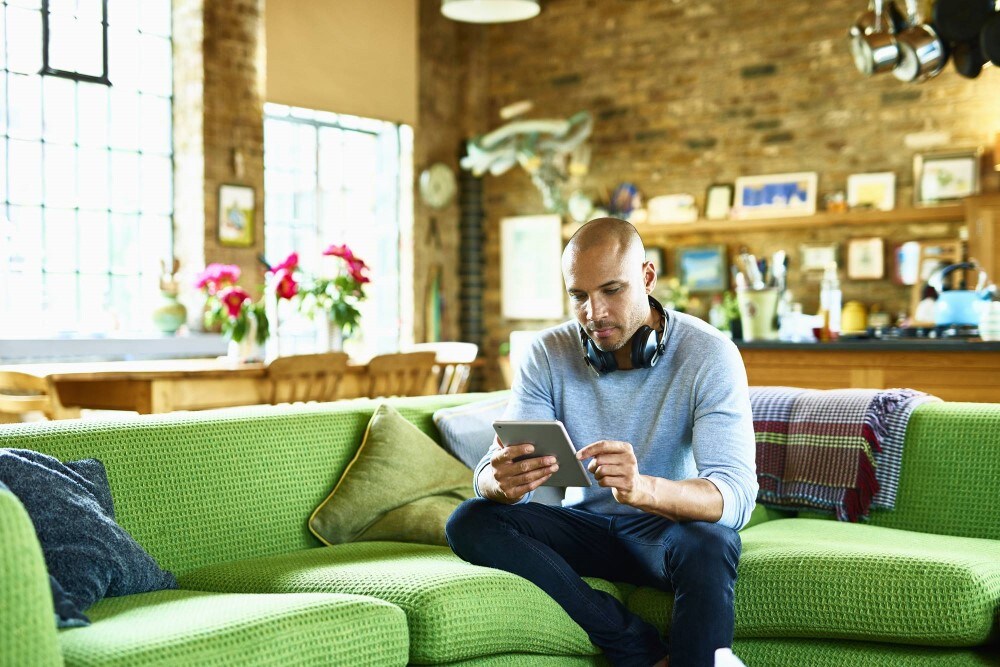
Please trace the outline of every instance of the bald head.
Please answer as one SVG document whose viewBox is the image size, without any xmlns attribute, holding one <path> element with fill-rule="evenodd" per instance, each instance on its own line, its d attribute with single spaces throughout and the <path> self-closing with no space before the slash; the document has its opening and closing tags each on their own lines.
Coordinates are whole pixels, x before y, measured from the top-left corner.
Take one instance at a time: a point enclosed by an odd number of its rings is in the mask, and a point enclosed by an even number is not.
<svg viewBox="0 0 1000 667">
<path fill-rule="evenodd" d="M 569 241 L 563 253 L 563 265 L 574 260 L 579 255 L 595 248 L 599 248 L 605 252 L 612 253 L 629 262 L 635 261 L 641 264 L 646 254 L 640 237 L 634 226 L 627 221 L 612 217 L 603 217 L 589 221 L 576 231 Z"/>
</svg>

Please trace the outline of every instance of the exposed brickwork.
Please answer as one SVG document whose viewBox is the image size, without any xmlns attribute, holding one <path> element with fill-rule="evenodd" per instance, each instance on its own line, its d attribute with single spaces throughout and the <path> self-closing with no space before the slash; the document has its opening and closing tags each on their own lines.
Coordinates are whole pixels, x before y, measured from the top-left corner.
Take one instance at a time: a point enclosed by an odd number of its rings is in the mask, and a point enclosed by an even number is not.
<svg viewBox="0 0 1000 667">
<path fill-rule="evenodd" d="M 976 81 L 963 80 L 951 70 L 923 85 L 903 84 L 889 75 L 866 79 L 856 72 L 847 49 L 846 31 L 866 4 L 860 0 L 832 0 L 821 5 L 803 0 L 763 3 L 710 0 L 545 0 L 541 16 L 526 22 L 492 26 L 442 25 L 437 0 L 421 0 L 421 136 L 445 136 L 452 146 L 457 117 L 471 134 L 497 127 L 500 107 L 525 98 L 534 101 L 534 117 L 565 117 L 583 108 L 595 113 L 592 165 L 585 187 L 596 195 L 623 181 L 633 181 L 649 196 L 679 192 L 695 193 L 700 207 L 709 183 L 733 181 L 739 175 L 802 171 L 819 171 L 819 194 L 845 189 L 848 174 L 869 171 L 896 171 L 899 207 L 912 201 L 912 149 L 905 147 L 904 138 L 913 133 L 940 131 L 952 136 L 948 148 L 990 144 L 1000 125 L 995 103 L 1000 97 L 1000 73 L 988 70 Z M 541 198 L 522 169 L 514 169 L 502 176 L 486 178 L 487 243 L 485 250 L 487 289 L 484 301 L 489 356 L 512 328 L 535 324 L 500 320 L 498 222 L 503 216 L 541 212 Z M 835 230 L 793 232 L 780 239 L 760 234 L 725 241 L 735 245 L 743 241 L 762 254 L 780 245 L 791 249 L 805 241 L 844 236 Z M 877 301 L 894 310 L 902 306 L 908 292 L 889 283 L 845 283 L 845 297 Z M 483 75 L 480 92 L 466 90 L 466 102 L 450 112 L 439 107 L 443 99 L 457 99 L 463 71 Z M 895 232 L 927 237 L 956 231 L 945 224 L 943 229 L 923 227 Z M 879 235 L 883 230 L 857 228 L 850 235 Z M 996 189 L 996 177 L 990 175 L 985 187 Z"/>
</svg>

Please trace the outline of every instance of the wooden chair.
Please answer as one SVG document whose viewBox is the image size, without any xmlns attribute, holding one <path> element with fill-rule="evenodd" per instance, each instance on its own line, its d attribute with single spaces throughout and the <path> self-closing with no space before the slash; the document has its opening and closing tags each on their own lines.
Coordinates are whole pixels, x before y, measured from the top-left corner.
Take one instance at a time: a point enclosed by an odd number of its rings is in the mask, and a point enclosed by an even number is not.
<svg viewBox="0 0 1000 667">
<path fill-rule="evenodd" d="M 10 371 L 0 371 L 0 423 L 22 422 L 22 418 L 33 413 L 41 413 L 48 419 L 63 419 L 79 417 L 79 410 L 64 407 L 59 400 L 54 385 L 50 380 L 25 373 Z"/>
<path fill-rule="evenodd" d="M 341 381 L 347 368 L 348 354 L 341 352 L 297 355 L 276 358 L 266 366 L 270 383 L 270 404 L 313 401 L 336 401 Z"/>
<path fill-rule="evenodd" d="M 368 362 L 367 371 L 367 396 L 372 398 L 383 396 L 414 396 L 429 395 L 435 393 L 433 384 L 436 355 L 433 351 L 419 351 L 377 355 Z"/>
<path fill-rule="evenodd" d="M 413 345 L 412 351 L 435 351 L 436 359 L 439 394 L 451 394 L 464 393 L 467 389 L 471 373 L 471 365 L 478 356 L 478 347 L 475 343 L 459 342 L 434 342 Z"/>
</svg>

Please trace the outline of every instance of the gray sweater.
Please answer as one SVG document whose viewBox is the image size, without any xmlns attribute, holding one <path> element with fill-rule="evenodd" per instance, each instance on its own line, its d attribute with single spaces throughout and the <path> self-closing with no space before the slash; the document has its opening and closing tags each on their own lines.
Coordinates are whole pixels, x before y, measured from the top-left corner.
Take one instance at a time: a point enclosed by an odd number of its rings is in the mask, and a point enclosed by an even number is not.
<svg viewBox="0 0 1000 667">
<path fill-rule="evenodd" d="M 541 332 L 520 364 L 504 420 L 562 420 L 576 450 L 602 439 L 626 441 L 633 445 L 640 473 L 678 481 L 702 476 L 716 485 L 724 498 L 724 510 L 719 523 L 739 530 L 748 521 L 756 500 L 755 442 L 745 369 L 737 347 L 713 327 L 690 315 L 667 311 L 665 352 L 653 369 L 618 370 L 600 377 L 585 363 L 578 325 L 574 320 Z M 595 485 L 589 488 L 569 487 L 562 505 L 602 514 L 627 514 L 641 511 L 616 502 L 610 489 Z M 476 468 L 475 480 L 496 449 L 495 443 Z"/>
</svg>

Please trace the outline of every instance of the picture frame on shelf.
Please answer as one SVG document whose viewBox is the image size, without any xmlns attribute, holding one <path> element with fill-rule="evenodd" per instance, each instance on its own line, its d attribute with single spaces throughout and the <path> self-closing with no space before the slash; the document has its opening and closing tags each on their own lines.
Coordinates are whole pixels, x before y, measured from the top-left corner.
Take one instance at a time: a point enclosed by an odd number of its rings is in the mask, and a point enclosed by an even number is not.
<svg viewBox="0 0 1000 667">
<path fill-rule="evenodd" d="M 849 209 L 868 209 L 884 211 L 889 211 L 895 209 L 895 196 L 896 176 L 894 172 L 875 172 L 873 173 L 862 173 L 849 175 L 847 181 L 847 204 Z"/>
<path fill-rule="evenodd" d="M 513 216 L 501 219 L 501 312 L 503 318 L 517 320 L 551 320 L 563 318 L 565 312 L 565 294 L 561 272 L 562 238 L 562 216 L 556 215 Z M 524 267 L 532 267 L 529 272 Z"/>
<path fill-rule="evenodd" d="M 666 272 L 665 255 L 662 247 L 653 247 L 645 246 L 645 260 L 653 263 L 657 277 L 662 277 Z"/>
<path fill-rule="evenodd" d="M 234 247 L 250 247 L 254 245 L 255 235 L 255 189 L 251 186 L 236 184 L 221 184 L 219 188 L 218 203 L 217 237 L 220 245 Z"/>
<path fill-rule="evenodd" d="M 732 207 L 735 188 L 734 183 L 714 183 L 707 188 L 704 212 L 704 217 L 708 220 L 724 220 L 729 218 Z"/>
<path fill-rule="evenodd" d="M 836 263 L 837 259 L 838 243 L 805 243 L 800 245 L 800 256 L 799 267 L 802 272 L 823 271 L 831 262 Z"/>
<path fill-rule="evenodd" d="M 914 204 L 918 206 L 929 206 L 954 203 L 965 197 L 979 193 L 981 185 L 980 171 L 983 151 L 982 146 L 963 150 L 917 154 L 914 158 Z"/>
<path fill-rule="evenodd" d="M 852 280 L 876 280 L 881 279 L 885 276 L 884 245 L 883 239 L 879 237 L 869 237 L 867 238 L 851 238 L 847 244 L 847 277 Z"/>
<path fill-rule="evenodd" d="M 736 179 L 733 207 L 731 217 L 735 219 L 754 219 L 807 216 L 816 214 L 817 190 L 817 172 L 798 172 L 777 174 L 740 177 Z"/>
<path fill-rule="evenodd" d="M 897 285 L 908 286 L 914 285 L 918 281 L 921 244 L 917 241 L 908 241 L 894 245 L 893 250 L 893 271 L 892 282 Z"/>
<path fill-rule="evenodd" d="M 726 290 L 729 286 L 729 276 L 727 262 L 727 247 L 723 244 L 712 244 L 708 245 L 680 247 L 676 249 L 677 271 L 680 282 L 692 292 L 716 292 Z"/>
</svg>

